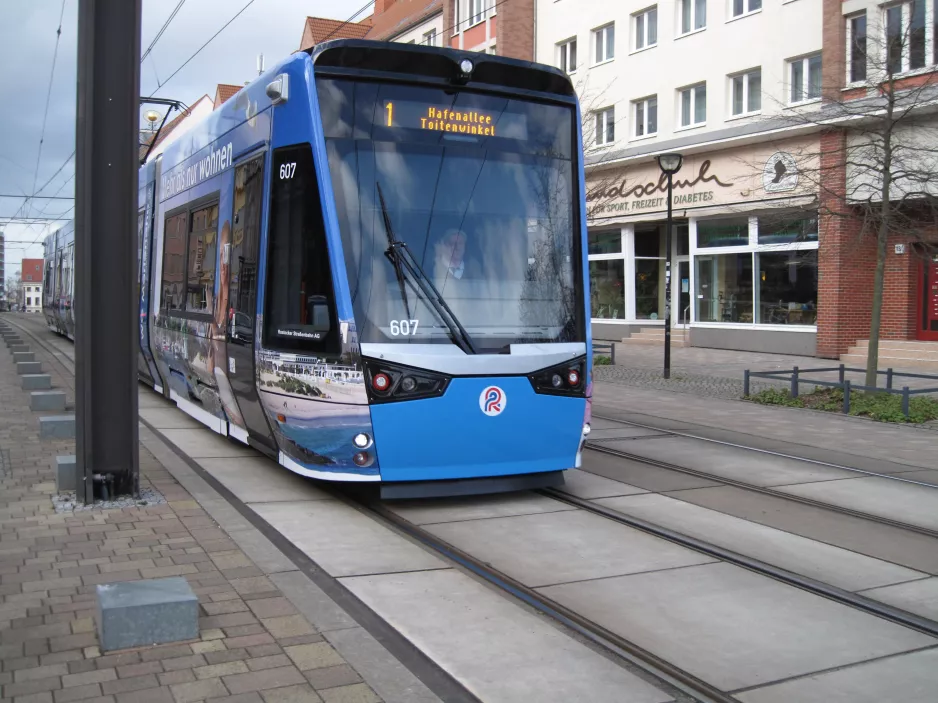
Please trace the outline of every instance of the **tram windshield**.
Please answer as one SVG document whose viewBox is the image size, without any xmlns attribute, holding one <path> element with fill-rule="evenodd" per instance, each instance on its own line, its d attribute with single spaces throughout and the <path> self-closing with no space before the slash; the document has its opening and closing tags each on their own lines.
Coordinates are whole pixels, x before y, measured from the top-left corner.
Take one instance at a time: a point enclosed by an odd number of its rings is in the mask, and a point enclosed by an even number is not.
<svg viewBox="0 0 938 703">
<path fill-rule="evenodd" d="M 576 296 L 579 238 L 574 226 L 577 185 L 574 167 L 573 108 L 453 90 L 321 78 L 317 84 L 347 271 L 360 342 L 457 344 L 468 353 L 506 352 L 511 344 L 584 341 L 583 313 Z"/>
</svg>

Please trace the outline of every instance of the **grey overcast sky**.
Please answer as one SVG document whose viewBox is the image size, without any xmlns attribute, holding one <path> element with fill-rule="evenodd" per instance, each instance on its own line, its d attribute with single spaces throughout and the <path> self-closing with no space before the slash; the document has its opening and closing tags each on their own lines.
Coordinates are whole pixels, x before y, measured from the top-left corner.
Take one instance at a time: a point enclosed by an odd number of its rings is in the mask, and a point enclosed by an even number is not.
<svg viewBox="0 0 938 703">
<path fill-rule="evenodd" d="M 0 0 L 0 45 L 5 46 L 7 67 L 0 75 L 0 95 L 4 104 L 0 112 L 0 195 L 24 195 L 43 185 L 61 167 L 74 149 L 77 48 L 78 0 L 64 0 L 51 0 Z M 346 20 L 363 6 L 366 0 L 257 0 L 179 73 L 157 91 L 159 85 L 246 4 L 249 0 L 186 0 L 141 68 L 141 94 L 178 99 L 190 106 L 206 93 L 213 98 L 217 83 L 241 84 L 256 76 L 256 57 L 263 52 L 267 65 L 298 49 L 306 16 L 317 16 Z M 18 271 L 21 258 L 42 258 L 42 239 L 62 222 L 29 225 L 3 224 L 20 209 L 24 199 L 0 197 L 0 228 L 6 233 L 6 274 L 8 279 Z M 143 0 L 142 49 L 146 48 L 177 5 L 179 0 Z M 34 200 L 18 213 L 20 217 L 73 217 L 73 200 Z M 74 161 L 70 161 L 40 194 L 72 197 L 74 193 Z M 60 15 L 62 26 L 37 179 L 35 170 Z M 356 18 L 361 19 L 372 13 L 370 8 Z"/>
</svg>

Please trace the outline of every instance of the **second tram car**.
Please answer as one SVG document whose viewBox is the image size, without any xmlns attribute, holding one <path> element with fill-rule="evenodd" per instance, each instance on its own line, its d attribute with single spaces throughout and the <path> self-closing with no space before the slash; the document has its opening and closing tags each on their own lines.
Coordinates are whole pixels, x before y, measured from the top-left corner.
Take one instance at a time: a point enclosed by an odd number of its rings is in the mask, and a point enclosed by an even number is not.
<svg viewBox="0 0 938 703">
<path fill-rule="evenodd" d="M 138 238 L 139 377 L 213 430 L 265 452 L 296 473 L 325 480 L 379 482 L 385 497 L 511 490 L 562 482 L 562 470 L 578 466 L 583 441 L 589 432 L 591 356 L 588 316 L 584 190 L 578 101 L 569 79 L 556 69 L 505 58 L 454 50 L 338 39 L 282 61 L 181 136 L 140 170 Z M 71 337 L 73 233 L 65 228 L 46 239 L 45 313 L 52 328 Z"/>
</svg>

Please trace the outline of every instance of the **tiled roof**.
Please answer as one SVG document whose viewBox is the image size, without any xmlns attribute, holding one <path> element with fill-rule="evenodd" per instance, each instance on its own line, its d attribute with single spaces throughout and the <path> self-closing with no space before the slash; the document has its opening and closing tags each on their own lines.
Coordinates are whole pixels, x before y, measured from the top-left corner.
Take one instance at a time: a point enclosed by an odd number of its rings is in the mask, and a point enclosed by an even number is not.
<svg viewBox="0 0 938 703">
<path fill-rule="evenodd" d="M 216 90 L 214 105 L 215 110 L 230 98 L 240 91 L 243 86 L 239 85 L 225 84 L 218 84 Z"/>
<path fill-rule="evenodd" d="M 299 50 L 304 51 L 328 39 L 349 38 L 364 38 L 371 28 L 371 17 L 356 23 L 348 23 L 338 20 L 314 17 L 307 17 Z"/>
<path fill-rule="evenodd" d="M 365 38 L 377 40 L 389 40 L 414 25 L 442 11 L 442 0 L 398 0 L 384 12 L 373 17 L 372 28 Z"/>
</svg>

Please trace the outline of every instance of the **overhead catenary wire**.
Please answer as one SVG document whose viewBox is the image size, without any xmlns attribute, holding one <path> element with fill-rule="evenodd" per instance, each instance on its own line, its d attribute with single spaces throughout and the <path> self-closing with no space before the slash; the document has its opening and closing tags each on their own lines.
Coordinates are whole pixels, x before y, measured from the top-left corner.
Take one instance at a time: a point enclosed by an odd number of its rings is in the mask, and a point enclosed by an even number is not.
<svg viewBox="0 0 938 703">
<path fill-rule="evenodd" d="M 54 79 L 55 68 L 62 30 L 66 0 L 62 0 L 60 16 L 56 33 L 56 38 L 53 53 L 52 64 L 47 92 L 38 150 L 36 161 L 32 191 L 35 194 L 41 160 L 44 139 Z M 25 207 L 29 201 L 24 201 Z"/>
<path fill-rule="evenodd" d="M 154 37 L 147 49 L 143 53 L 141 57 L 141 64 L 145 61 L 161 37 L 173 20 L 185 2 L 187 0 L 179 0 L 179 1 L 169 16 Z"/>
<path fill-rule="evenodd" d="M 338 25 L 322 40 L 318 43 L 322 43 L 329 40 L 337 32 L 343 27 L 351 22 L 363 12 L 371 6 L 373 5 L 375 0 L 370 0 L 368 2 L 347 19 Z"/>
</svg>

